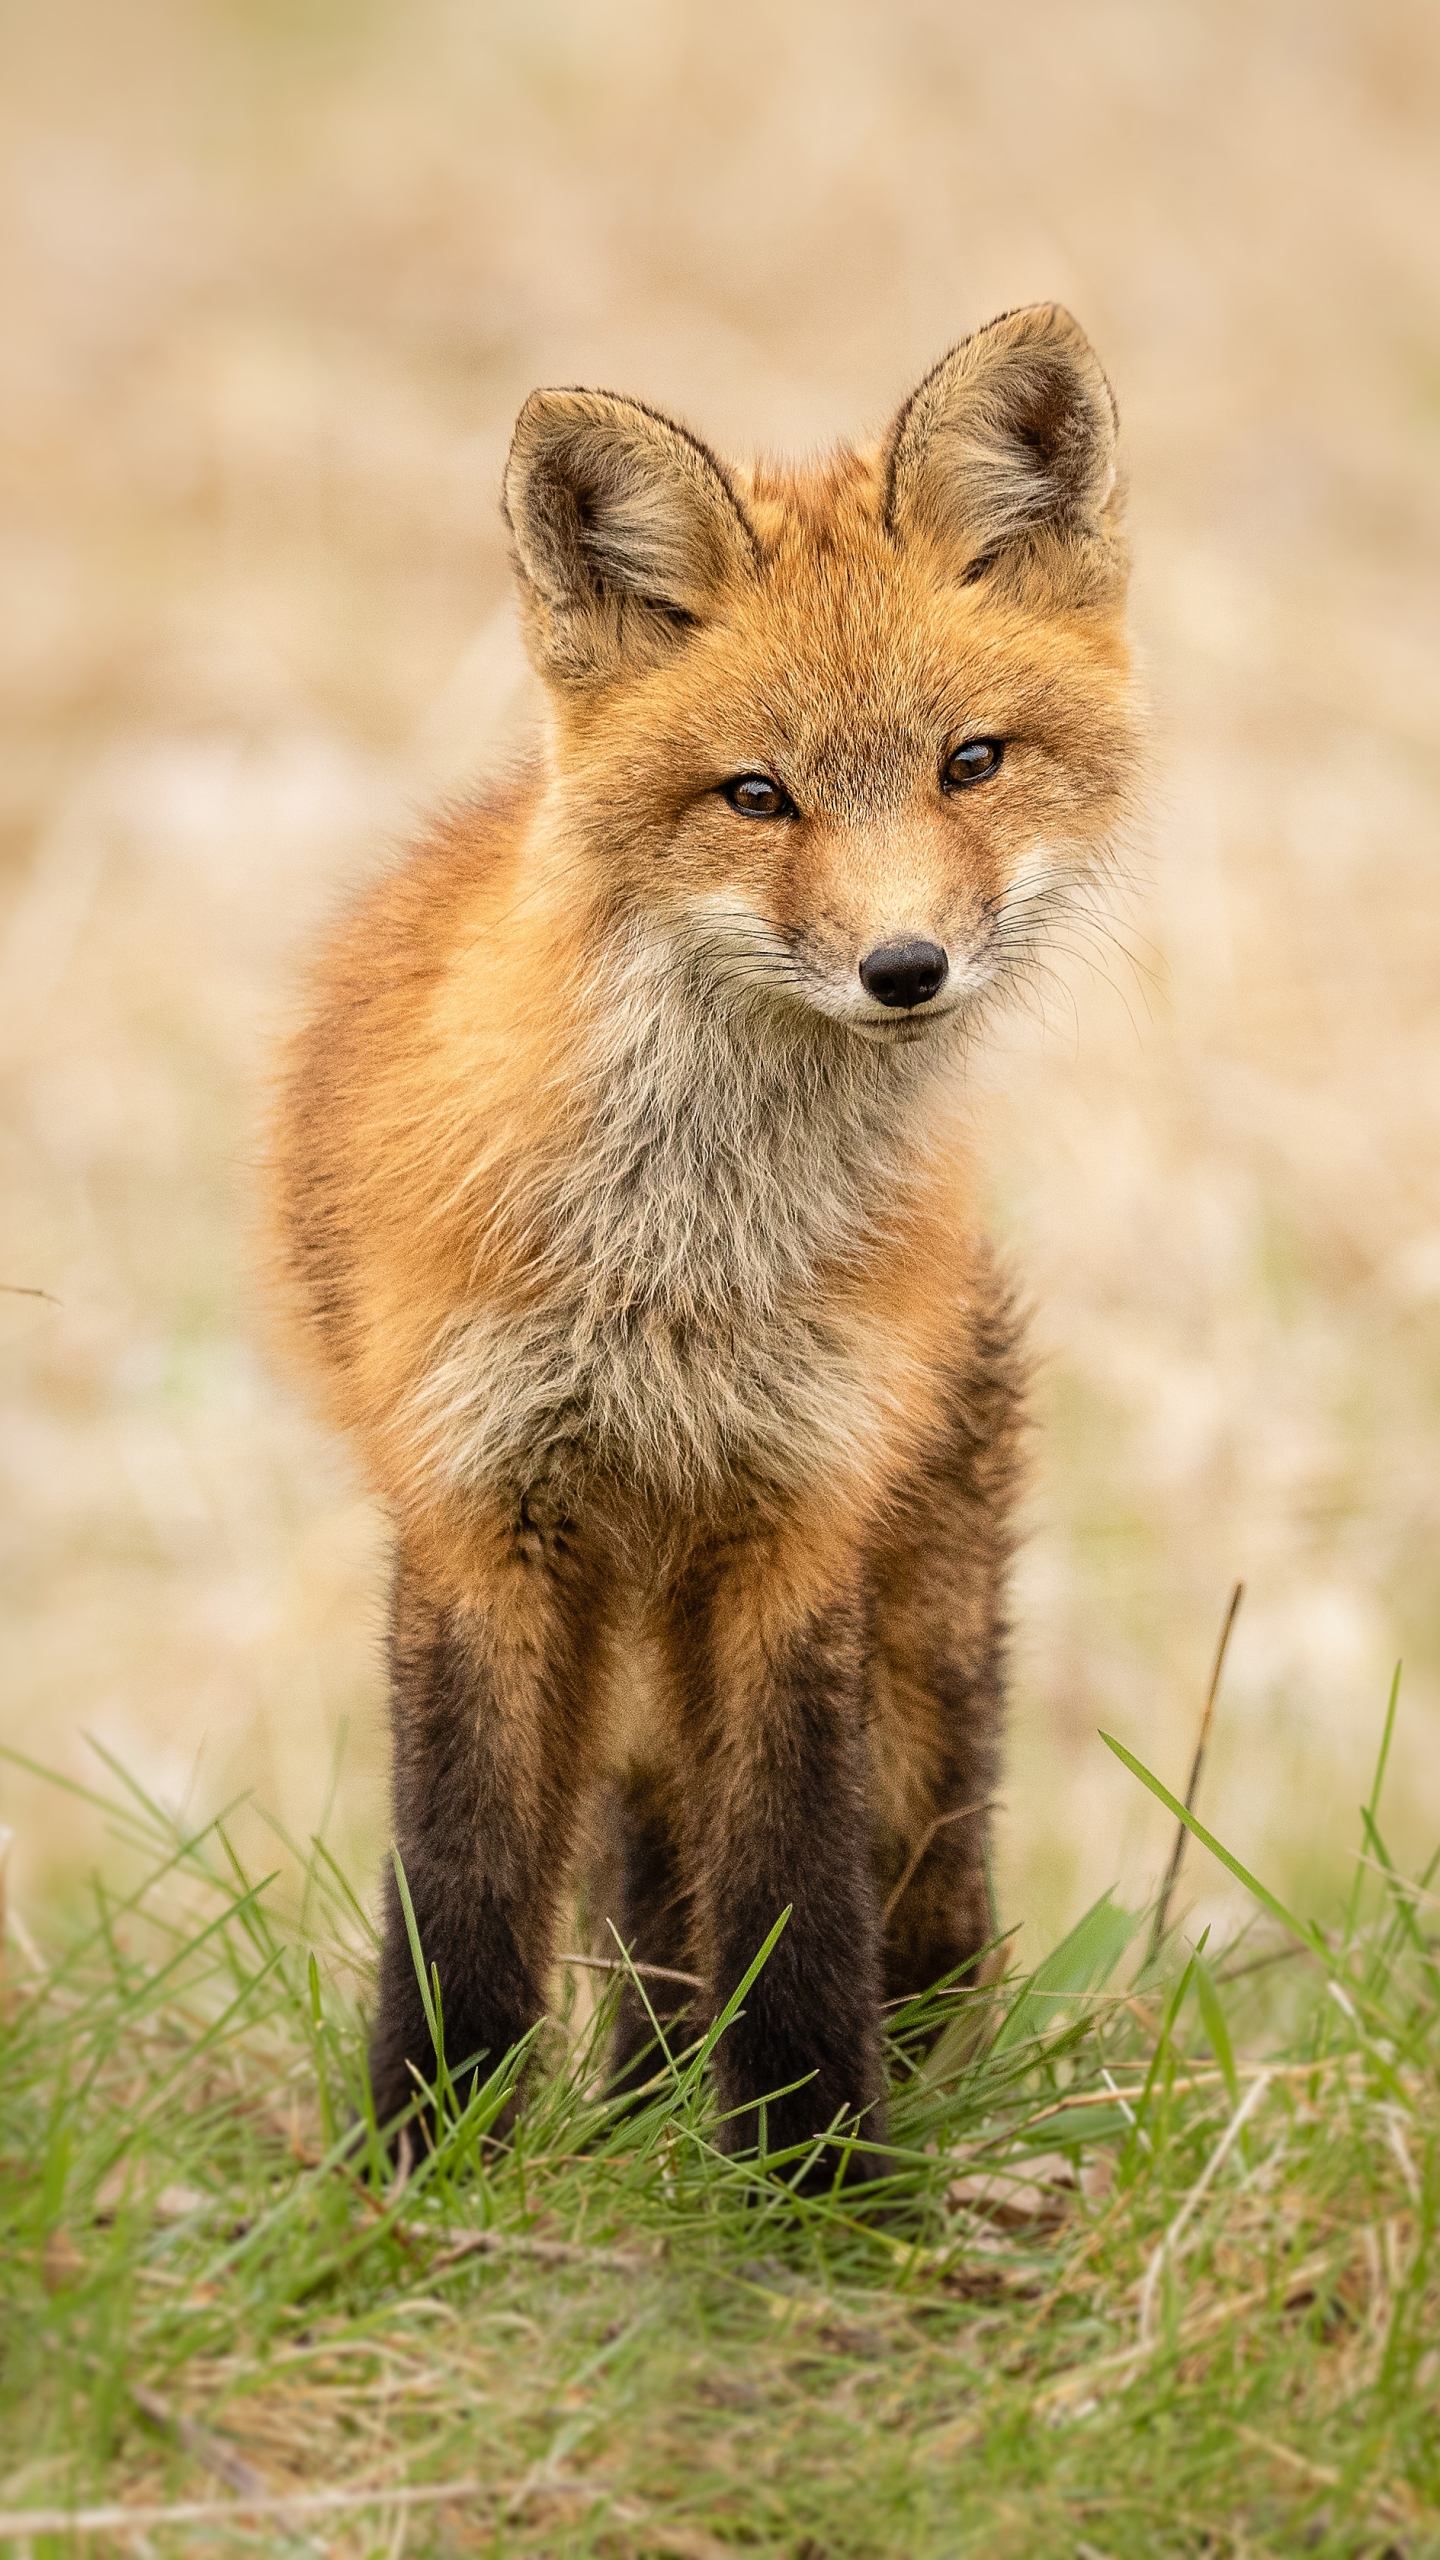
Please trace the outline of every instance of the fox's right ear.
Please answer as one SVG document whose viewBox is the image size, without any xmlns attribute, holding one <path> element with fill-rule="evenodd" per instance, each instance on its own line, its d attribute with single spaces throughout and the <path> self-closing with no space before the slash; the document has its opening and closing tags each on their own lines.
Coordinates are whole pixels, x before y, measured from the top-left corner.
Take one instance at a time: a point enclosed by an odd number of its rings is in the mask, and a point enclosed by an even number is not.
<svg viewBox="0 0 1440 2560">
<path fill-rule="evenodd" d="M 1115 403 L 1102 368 L 1078 323 L 1058 304 L 1040 304 L 1012 311 L 962 341 L 928 375 L 897 415 L 886 449 L 885 519 L 890 532 L 901 541 L 918 537 L 940 551 L 963 584 L 989 577 L 1067 601 L 1086 601 L 1124 581 L 1125 557 L 1119 522 Z"/>
<path fill-rule="evenodd" d="M 598 681 L 659 661 L 686 627 L 707 617 L 722 590 L 748 573 L 759 557 L 754 533 L 717 459 L 682 427 L 637 403 L 604 393 L 567 389 L 535 391 L 520 412 L 506 469 L 503 507 L 513 538 L 531 653 L 541 674 L 571 684 Z"/>
</svg>

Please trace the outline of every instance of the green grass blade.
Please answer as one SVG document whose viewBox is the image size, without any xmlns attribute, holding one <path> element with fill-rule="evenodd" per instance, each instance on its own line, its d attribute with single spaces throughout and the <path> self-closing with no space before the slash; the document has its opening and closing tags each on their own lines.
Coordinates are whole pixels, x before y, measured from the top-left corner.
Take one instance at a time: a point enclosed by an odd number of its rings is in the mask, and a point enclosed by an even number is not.
<svg viewBox="0 0 1440 2560">
<path fill-rule="evenodd" d="M 1397 1713 L 1402 1665 L 1397 1661 L 1391 1683 L 1384 1726 L 1368 1806 L 1362 1809 L 1362 1820 L 1372 1826 L 1376 1823 Z M 1357 1864 L 1350 1896 L 1342 1942 L 1348 1947 L 1357 1928 L 1364 1885 L 1364 1869 Z"/>
<path fill-rule="evenodd" d="M 1191 1833 L 1285 1929 L 1322 1957 L 1328 1967 L 1331 1962 L 1330 1951 L 1318 1929 L 1297 1919 L 1276 1896 L 1255 1877 L 1122 1743 L 1102 1730 L 1100 1738 L 1125 1767 L 1165 1806 L 1175 1819 L 1185 1825 Z"/>
<path fill-rule="evenodd" d="M 325 1840 L 317 1833 L 312 1833 L 312 1843 L 316 1854 L 330 1873 L 347 1909 L 360 1928 L 372 1952 L 378 1954 L 381 1943 L 380 1932 Z"/>
<path fill-rule="evenodd" d="M 1213 1972 L 1198 1949 L 1193 1960 L 1197 1997 L 1203 2025 L 1216 2061 L 1223 2074 L 1232 2109 L 1239 2104 L 1240 2088 L 1228 2023 Z"/>
<path fill-rule="evenodd" d="M 400 1851 L 397 1845 L 392 1851 L 392 1858 L 413 1964 L 432 2045 L 438 2055 L 440 2048 L 440 2033 L 425 1956 L 422 1946 L 412 1899 Z"/>
<path fill-rule="evenodd" d="M 1042 2036 L 1054 2025 L 1062 2009 L 1105 1987 L 1140 1927 L 1143 1915 L 1128 1911 L 1113 1900 L 1113 1889 L 1107 1889 L 1036 1969 L 1015 2000 L 990 2049 L 994 2056 Z"/>
</svg>

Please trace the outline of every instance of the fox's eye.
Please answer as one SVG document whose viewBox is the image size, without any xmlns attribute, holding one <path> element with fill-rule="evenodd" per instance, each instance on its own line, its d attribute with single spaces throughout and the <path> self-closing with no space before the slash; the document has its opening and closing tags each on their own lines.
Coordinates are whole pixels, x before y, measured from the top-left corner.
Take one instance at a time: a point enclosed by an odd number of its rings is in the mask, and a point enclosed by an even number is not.
<svg viewBox="0 0 1440 2560">
<path fill-rule="evenodd" d="M 721 786 L 721 795 L 733 810 L 745 816 L 764 819 L 787 818 L 797 814 L 793 803 L 780 784 L 764 773 L 749 773 L 733 777 Z"/>
<path fill-rule="evenodd" d="M 942 787 L 948 791 L 966 789 L 994 774 L 1003 762 L 1004 743 L 1001 739 L 988 738 L 967 741 L 953 751 L 943 768 Z"/>
</svg>

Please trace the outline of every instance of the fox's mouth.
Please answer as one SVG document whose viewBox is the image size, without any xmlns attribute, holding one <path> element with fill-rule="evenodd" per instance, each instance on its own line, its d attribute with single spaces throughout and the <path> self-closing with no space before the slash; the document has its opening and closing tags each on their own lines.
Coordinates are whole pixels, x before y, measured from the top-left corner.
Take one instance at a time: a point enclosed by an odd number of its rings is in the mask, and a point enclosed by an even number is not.
<svg viewBox="0 0 1440 2560">
<path fill-rule="evenodd" d="M 927 1038 L 953 1019 L 962 1007 L 954 1001 L 942 1006 L 931 1005 L 883 1017 L 862 1016 L 851 1014 L 842 1017 L 846 1028 L 858 1033 L 874 1044 L 889 1046 L 912 1044 Z"/>
<path fill-rule="evenodd" d="M 988 975 L 967 967 L 950 976 L 941 994 L 917 1005 L 887 1007 L 866 1000 L 856 985 L 817 975 L 792 990 L 809 1010 L 818 1013 L 848 1033 L 856 1034 L 871 1046 L 888 1047 L 911 1045 L 933 1037 L 967 1011 Z"/>
</svg>

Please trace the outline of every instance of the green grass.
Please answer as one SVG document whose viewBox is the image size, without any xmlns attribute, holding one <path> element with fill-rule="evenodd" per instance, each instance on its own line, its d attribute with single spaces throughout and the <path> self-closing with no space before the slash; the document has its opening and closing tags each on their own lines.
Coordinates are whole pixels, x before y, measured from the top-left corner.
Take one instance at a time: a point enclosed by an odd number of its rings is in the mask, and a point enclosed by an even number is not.
<svg viewBox="0 0 1440 2560">
<path fill-rule="evenodd" d="M 1142 1919 L 1104 1898 L 1034 1972 L 892 2015 L 896 2169 L 876 2194 L 794 2195 L 795 2160 L 756 2169 L 720 2154 L 704 2052 L 660 2058 L 647 2107 L 621 2115 L 599 2093 L 606 1976 L 562 1968 L 513 2144 L 486 2138 L 514 2072 L 445 2091 L 447 2129 L 401 2187 L 388 2175 L 369 2115 L 362 2053 L 373 1946 L 363 1909 L 322 1843 L 269 1878 L 243 1873 L 223 1821 L 188 1837 L 117 1770 L 107 1807 L 127 1888 L 97 1881 L 88 1913 L 36 1950 L 12 1923 L 0 2039 L 0 2532 L 30 2552 L 367 2554 L 786 2555 L 792 2560 L 944 2555 L 1440 2555 L 1440 2135 L 1434 1897 L 1391 1867 L 1374 1788 L 1350 1895 L 1323 1928 L 1294 1918 L 1254 1878 L 1255 1931 L 1225 1954 L 1172 1941 L 1152 1964 Z M 124 2505 L 132 2517 L 73 2530 L 54 2517 Z"/>
</svg>

